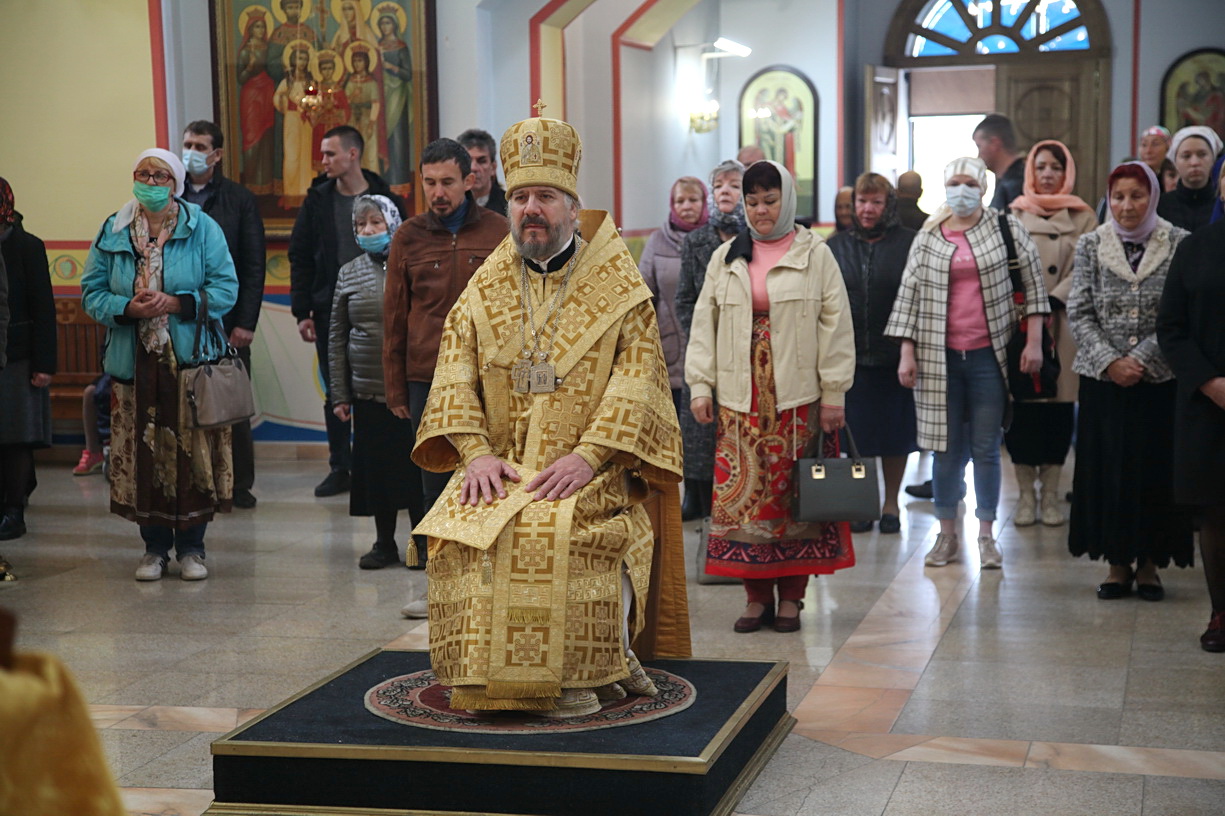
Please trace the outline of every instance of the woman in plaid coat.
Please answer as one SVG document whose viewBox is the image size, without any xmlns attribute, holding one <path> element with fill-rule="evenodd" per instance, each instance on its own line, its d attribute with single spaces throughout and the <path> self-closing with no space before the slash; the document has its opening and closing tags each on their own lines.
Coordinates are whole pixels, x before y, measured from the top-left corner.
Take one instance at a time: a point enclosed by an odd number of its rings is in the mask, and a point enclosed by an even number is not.
<svg viewBox="0 0 1225 816">
<path fill-rule="evenodd" d="M 1000 448 L 1002 433 L 1011 412 L 1007 385 L 1007 344 L 1018 327 L 1006 248 L 997 211 L 983 206 L 987 168 L 979 158 L 961 158 L 945 167 L 946 201 L 923 226 L 913 242 L 894 307 L 884 333 L 903 342 L 898 374 L 901 385 L 916 389 L 918 446 L 935 451 L 933 474 L 934 505 L 942 529 L 924 562 L 929 566 L 942 566 L 958 558 L 956 507 L 965 494 L 965 464 L 973 459 L 979 528 L 978 543 L 982 568 L 999 568 L 1003 562 L 992 533 L 1000 491 Z M 1029 374 L 1041 366 L 1040 334 L 1042 318 L 1050 309 L 1037 251 L 1029 235 L 1015 217 L 1006 218 L 1016 248 L 1025 295 L 1028 342 L 1021 357 L 1021 370 Z"/>
</svg>

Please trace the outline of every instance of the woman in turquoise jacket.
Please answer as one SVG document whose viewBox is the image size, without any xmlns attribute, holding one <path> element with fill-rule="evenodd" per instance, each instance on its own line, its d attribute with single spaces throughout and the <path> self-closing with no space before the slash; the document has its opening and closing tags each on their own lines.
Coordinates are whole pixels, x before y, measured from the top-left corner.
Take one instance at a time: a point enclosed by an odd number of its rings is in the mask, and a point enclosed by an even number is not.
<svg viewBox="0 0 1225 816">
<path fill-rule="evenodd" d="M 133 199 L 105 222 L 91 247 L 82 281 L 82 302 L 88 314 L 108 328 L 104 367 L 113 378 L 112 439 L 110 465 L 111 511 L 139 524 L 146 551 L 136 571 L 136 580 L 158 580 L 165 574 L 172 546 L 184 581 L 207 578 L 203 534 L 215 512 L 231 510 L 232 478 L 230 428 L 203 430 L 192 428 L 179 385 L 178 368 L 217 357 L 222 343 L 218 320 L 235 304 L 238 278 L 221 228 L 197 206 L 181 200 L 186 172 L 179 158 L 166 150 L 150 149 L 138 156 L 133 172 Z M 199 359 L 192 356 L 198 316 L 203 311 L 206 293 L 208 319 Z"/>
</svg>

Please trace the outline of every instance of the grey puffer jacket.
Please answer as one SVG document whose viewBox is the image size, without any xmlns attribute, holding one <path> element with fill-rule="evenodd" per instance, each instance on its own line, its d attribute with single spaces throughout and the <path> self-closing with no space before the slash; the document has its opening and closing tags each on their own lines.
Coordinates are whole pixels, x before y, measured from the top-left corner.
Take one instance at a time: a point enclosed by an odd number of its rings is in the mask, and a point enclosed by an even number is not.
<svg viewBox="0 0 1225 816">
<path fill-rule="evenodd" d="M 332 404 L 350 403 L 355 399 L 372 399 L 385 403 L 382 361 L 383 334 L 383 299 L 385 279 L 385 260 L 363 253 L 340 269 L 334 293 L 329 331 L 329 356 L 328 363 L 330 393 Z"/>
</svg>

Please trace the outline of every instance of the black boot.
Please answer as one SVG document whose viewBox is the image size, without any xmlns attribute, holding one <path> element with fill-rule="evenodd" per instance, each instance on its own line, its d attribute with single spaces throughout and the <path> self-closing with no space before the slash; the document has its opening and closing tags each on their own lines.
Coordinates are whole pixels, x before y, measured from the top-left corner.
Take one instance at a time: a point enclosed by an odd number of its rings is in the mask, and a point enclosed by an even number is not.
<svg viewBox="0 0 1225 816">
<path fill-rule="evenodd" d="M 702 508 L 702 504 L 697 485 L 701 483 L 694 480 L 685 479 L 685 491 L 681 509 L 682 517 L 683 522 L 703 518 Z"/>
<path fill-rule="evenodd" d="M 702 519 L 712 515 L 713 485 L 713 481 L 695 481 L 693 482 L 695 489 L 695 493 L 699 499 Z"/>
<path fill-rule="evenodd" d="M 397 545 L 393 542 L 386 542 L 376 541 L 371 550 L 359 558 L 359 568 L 367 570 L 381 569 L 385 567 L 400 563 Z"/>
<path fill-rule="evenodd" d="M 24 508 L 20 506 L 5 508 L 3 517 L 0 521 L 0 540 L 10 540 L 22 537 L 27 530 L 24 520 Z"/>
</svg>

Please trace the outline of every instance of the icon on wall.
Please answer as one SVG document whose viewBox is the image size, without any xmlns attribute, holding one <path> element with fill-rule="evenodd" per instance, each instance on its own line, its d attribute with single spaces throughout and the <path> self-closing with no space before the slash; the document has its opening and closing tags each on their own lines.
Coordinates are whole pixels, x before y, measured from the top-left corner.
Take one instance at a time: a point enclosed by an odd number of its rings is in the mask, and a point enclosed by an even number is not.
<svg viewBox="0 0 1225 816">
<path fill-rule="evenodd" d="M 752 76 L 741 91 L 739 103 L 741 146 L 759 145 L 767 158 L 785 166 L 795 176 L 797 189 L 797 216 L 817 218 L 815 191 L 817 187 L 817 128 L 819 101 L 814 85 L 803 73 L 789 66 L 776 65 L 765 68 Z"/>
<path fill-rule="evenodd" d="M 1161 123 L 1172 132 L 1184 127 L 1195 125 L 1205 125 L 1211 128 L 1225 141 L 1225 49 L 1206 48 L 1192 51 L 1178 58 L 1166 72 L 1161 85 Z"/>
<path fill-rule="evenodd" d="M 340 124 L 355 127 L 364 139 L 362 167 L 381 176 L 415 211 L 417 155 L 437 133 L 437 102 L 433 28 L 434 0 L 214 0 L 212 12 L 216 105 L 225 139 L 226 174 L 254 192 L 270 238 L 287 238 L 308 188 L 323 170 L 320 146 L 324 133 Z"/>
</svg>

